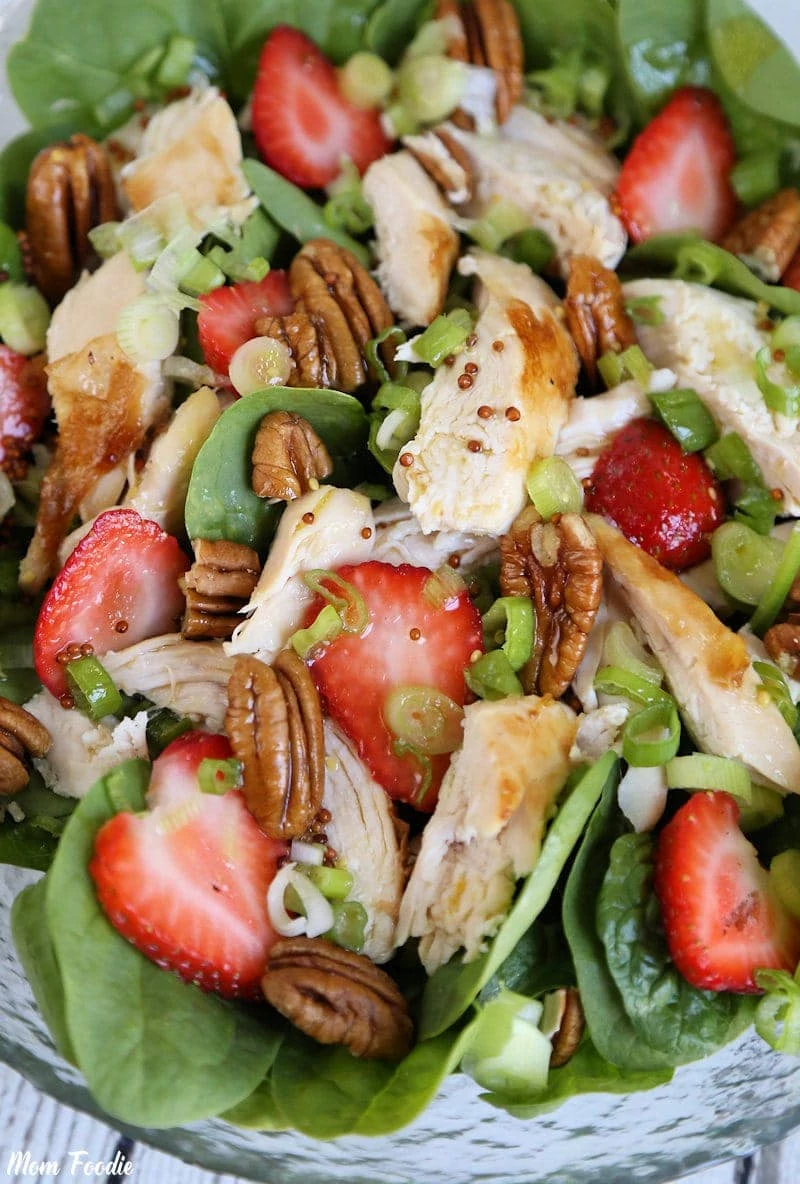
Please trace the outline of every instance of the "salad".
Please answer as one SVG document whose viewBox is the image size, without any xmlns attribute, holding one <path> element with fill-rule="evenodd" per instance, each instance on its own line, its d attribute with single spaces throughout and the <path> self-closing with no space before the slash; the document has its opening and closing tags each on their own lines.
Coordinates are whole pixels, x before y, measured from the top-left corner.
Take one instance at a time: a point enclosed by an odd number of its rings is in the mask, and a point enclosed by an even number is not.
<svg viewBox="0 0 800 1184">
<path fill-rule="evenodd" d="M 470 1074 L 488 1104 L 530 1120 L 577 1093 L 649 1090 L 754 1026 L 774 1050 L 800 1056 L 800 229 L 800 67 L 740 0 L 681 6 L 603 0 L 323 1 L 291 11 L 221 0 L 184 6 L 38 0 L 28 35 L 8 55 L 9 82 L 32 128 L 0 155 L 0 505 L 4 545 L 0 568 L 0 859 L 47 873 L 18 897 L 11 916 L 15 945 L 59 1054 L 78 1067 L 104 1110 L 128 1124 L 162 1128 L 212 1116 L 257 1129 L 294 1128 L 318 1138 L 391 1132 L 419 1115 L 451 1071 Z M 84 43 L 91 26 L 114 34 Z"/>
</svg>

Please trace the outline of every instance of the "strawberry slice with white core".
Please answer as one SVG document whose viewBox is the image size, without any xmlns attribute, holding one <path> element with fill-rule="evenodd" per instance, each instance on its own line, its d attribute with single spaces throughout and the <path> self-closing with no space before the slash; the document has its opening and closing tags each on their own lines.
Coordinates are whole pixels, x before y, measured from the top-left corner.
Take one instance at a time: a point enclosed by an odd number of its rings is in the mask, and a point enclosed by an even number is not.
<svg viewBox="0 0 800 1184">
<path fill-rule="evenodd" d="M 355 587 L 366 603 L 370 621 L 362 634 L 342 632 L 311 662 L 311 673 L 329 714 L 352 740 L 374 776 L 393 798 L 404 800 L 425 811 L 434 809 L 439 786 L 451 758 L 447 755 L 431 756 L 431 785 L 420 800 L 426 771 L 414 755 L 395 751 L 396 736 L 389 730 L 384 716 L 388 698 L 399 687 L 421 687 L 442 692 L 460 708 L 469 696 L 463 673 L 474 653 L 483 651 L 481 617 L 464 588 L 448 591 L 437 574 L 426 568 L 372 561 L 359 565 L 339 568 L 335 574 Z M 325 602 L 319 597 L 307 614 L 307 624 L 313 621 Z"/>
<path fill-rule="evenodd" d="M 340 175 L 343 158 L 349 158 L 362 174 L 370 164 L 388 151 L 390 143 L 381 127 L 379 111 L 354 107 L 342 94 L 334 66 L 304 34 L 289 26 L 278 26 L 270 35 L 262 50 L 252 99 L 252 127 L 259 152 L 268 164 L 296 185 L 307 188 L 323 187 Z"/>
<path fill-rule="evenodd" d="M 662 908 L 663 921 L 671 956 L 681 974 L 692 986 L 707 990 L 758 993 L 755 974 L 758 969 L 781 969 L 793 973 L 800 958 L 800 925 L 781 904 L 771 886 L 768 873 L 759 863 L 756 852 L 738 826 L 739 806 L 729 794 L 719 792 L 694 793 L 662 830 L 657 847 L 654 886 Z"/>
<path fill-rule="evenodd" d="M 203 759 L 224 760 L 232 755 L 226 736 L 193 732 L 176 739 L 155 762 L 147 797 L 147 814 L 118 813 L 99 830 L 89 868 L 102 909 L 115 929 L 152 961 L 205 989 L 227 997 L 258 998 L 269 951 L 277 937 L 267 917 L 266 894 L 287 847 L 262 833 L 237 789 L 219 795 L 200 792 L 197 772 Z"/>
<path fill-rule="evenodd" d="M 288 315 L 294 307 L 286 272 L 281 270 L 271 270 L 260 282 L 248 281 L 218 288 L 200 297 L 201 306 L 197 321 L 199 341 L 206 363 L 220 375 L 227 376 L 232 357 L 243 344 L 258 335 L 257 322 L 263 318 Z"/>
<path fill-rule="evenodd" d="M 119 508 L 102 513 L 72 553 L 43 600 L 34 635 L 34 667 L 44 686 L 58 698 L 68 691 L 62 662 L 87 645 L 98 656 L 173 630 L 181 616 L 185 602 L 177 581 L 190 565 L 177 540 L 152 521 L 141 517 L 135 510 Z"/>
</svg>

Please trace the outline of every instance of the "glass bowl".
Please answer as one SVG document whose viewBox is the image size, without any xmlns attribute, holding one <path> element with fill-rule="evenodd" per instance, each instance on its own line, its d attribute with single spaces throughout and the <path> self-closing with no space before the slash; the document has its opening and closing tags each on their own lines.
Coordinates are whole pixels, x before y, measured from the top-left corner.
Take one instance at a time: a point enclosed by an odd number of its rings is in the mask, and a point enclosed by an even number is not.
<svg viewBox="0 0 800 1184">
<path fill-rule="evenodd" d="M 463 1076 L 450 1077 L 425 1115 L 395 1136 L 370 1139 L 349 1137 L 323 1144 L 293 1132 L 250 1133 L 213 1120 L 171 1130 L 145 1131 L 122 1127 L 123 1132 L 201 1168 L 274 1184 L 416 1184 L 435 1180 L 440 1184 L 594 1184 L 599 1179 L 656 1184 L 714 1161 L 740 1156 L 762 1144 L 778 1140 L 800 1123 L 800 1061 L 773 1053 L 751 1032 L 711 1058 L 679 1070 L 670 1085 L 630 1096 L 586 1095 L 571 1100 L 549 1115 L 523 1123 L 480 1102 L 477 1086 Z M 35 874 L 0 866 L 0 963 L 4 969 L 4 988 L 0 995 L 0 1058 L 53 1098 L 120 1127 L 98 1108 L 77 1072 L 56 1054 L 15 954 L 9 930 L 10 907 L 16 894 Z M 0 51 L 6 50 L 25 30 L 31 0 L 0 0 Z M 0 77 L 0 141 L 13 136 L 23 124 Z"/>
</svg>

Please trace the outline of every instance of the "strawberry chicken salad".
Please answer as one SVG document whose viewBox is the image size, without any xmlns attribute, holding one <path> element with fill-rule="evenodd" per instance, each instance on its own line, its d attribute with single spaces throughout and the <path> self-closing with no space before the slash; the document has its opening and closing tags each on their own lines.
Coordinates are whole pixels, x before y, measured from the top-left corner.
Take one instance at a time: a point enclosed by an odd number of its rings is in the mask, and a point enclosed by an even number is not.
<svg viewBox="0 0 800 1184">
<path fill-rule="evenodd" d="M 752 1026 L 775 1050 L 800 1055 L 800 432 L 800 71 L 788 52 L 739 0 L 665 17 L 656 4 L 448 0 L 319 6 L 292 25 L 234 15 L 235 5 L 199 4 L 180 17 L 113 5 L 112 35 L 83 53 L 53 0 L 39 0 L 27 38 L 10 51 L 9 81 L 33 128 L 0 157 L 2 280 L 0 284 L 0 592 L 0 859 L 47 873 L 18 896 L 11 917 L 15 945 L 59 1054 L 77 1066 L 106 1112 L 136 1126 L 168 1126 L 215 1115 L 260 1130 L 293 1127 L 318 1138 L 388 1132 L 414 1119 L 452 1071 L 471 1075 L 488 1103 L 528 1119 L 581 1092 L 651 1089 Z"/>
</svg>

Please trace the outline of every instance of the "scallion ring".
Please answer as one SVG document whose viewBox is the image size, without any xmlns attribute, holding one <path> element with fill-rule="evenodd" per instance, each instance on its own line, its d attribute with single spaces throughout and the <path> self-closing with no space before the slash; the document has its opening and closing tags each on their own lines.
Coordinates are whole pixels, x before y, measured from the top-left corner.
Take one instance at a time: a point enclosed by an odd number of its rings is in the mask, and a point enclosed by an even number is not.
<svg viewBox="0 0 800 1184">
<path fill-rule="evenodd" d="M 532 601 L 528 597 L 508 596 L 497 599 L 482 619 L 484 643 L 487 650 L 500 649 L 504 652 L 513 671 L 518 671 L 530 658 L 535 640 L 536 618 Z"/>
<path fill-rule="evenodd" d="M 628 670 L 618 667 L 608 666 L 600 669 L 594 679 L 594 690 L 601 694 L 623 697 L 642 706 L 668 705 L 673 703 L 672 697 L 647 677 L 640 677 Z"/>
<path fill-rule="evenodd" d="M 800 568 L 800 523 L 796 523 L 785 545 L 773 579 L 760 600 L 750 622 L 751 628 L 760 638 L 774 622 L 783 605 Z"/>
<path fill-rule="evenodd" d="M 502 650 L 495 650 L 482 656 L 465 669 L 464 675 L 467 685 L 474 694 L 483 699 L 492 701 L 511 696 L 520 696 L 524 694 L 523 688 L 506 655 Z"/>
<path fill-rule="evenodd" d="M 433 687 L 417 685 L 408 685 L 395 688 L 388 696 L 383 706 L 383 717 L 387 726 L 395 737 L 411 745 L 420 753 L 426 756 L 442 755 L 452 752 L 461 744 L 462 736 L 463 709 L 443 692 Z"/>
<path fill-rule="evenodd" d="M 319 595 L 334 607 L 340 618 L 344 630 L 349 633 L 362 634 L 369 624 L 370 616 L 365 600 L 356 587 L 333 571 L 325 569 L 313 569 L 303 574 L 303 580 L 309 589 Z"/>
<path fill-rule="evenodd" d="M 634 767 L 651 767 L 664 765 L 676 755 L 680 742 L 680 722 L 674 701 L 670 699 L 643 708 L 627 720 L 622 733 L 622 753 L 625 760 Z"/>
<path fill-rule="evenodd" d="M 583 490 L 569 465 L 562 457 L 552 456 L 533 463 L 525 480 L 528 495 L 535 508 L 544 520 L 549 520 L 557 513 L 580 513 L 583 508 Z"/>
</svg>

